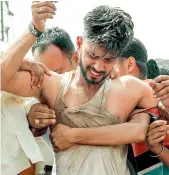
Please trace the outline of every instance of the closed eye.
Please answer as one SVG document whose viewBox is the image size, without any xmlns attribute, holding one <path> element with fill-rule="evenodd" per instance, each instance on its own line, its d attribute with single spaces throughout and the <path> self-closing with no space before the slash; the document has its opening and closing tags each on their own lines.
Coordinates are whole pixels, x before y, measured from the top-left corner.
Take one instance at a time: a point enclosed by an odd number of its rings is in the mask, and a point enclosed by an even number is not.
<svg viewBox="0 0 169 175">
<path fill-rule="evenodd" d="M 117 59 L 113 58 L 104 58 L 105 62 L 110 63 L 111 63 Z"/>
</svg>

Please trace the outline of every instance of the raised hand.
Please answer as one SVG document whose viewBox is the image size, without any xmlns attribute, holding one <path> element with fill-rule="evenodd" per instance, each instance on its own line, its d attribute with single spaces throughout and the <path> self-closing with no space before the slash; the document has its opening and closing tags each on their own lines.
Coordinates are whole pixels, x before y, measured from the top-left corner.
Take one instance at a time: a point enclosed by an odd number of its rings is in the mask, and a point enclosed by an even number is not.
<svg viewBox="0 0 169 175">
<path fill-rule="evenodd" d="M 32 4 L 31 8 L 32 10 L 32 22 L 36 29 L 40 31 L 41 32 L 43 32 L 45 29 L 45 21 L 48 19 L 52 19 L 55 14 L 56 8 L 54 4 L 54 1 L 34 1 Z"/>
<path fill-rule="evenodd" d="M 45 74 L 49 76 L 51 75 L 50 71 L 41 63 L 35 62 L 29 59 L 24 59 L 19 70 L 22 71 L 29 71 L 31 74 L 31 87 L 36 86 L 36 87 L 40 87 L 42 85 L 44 76 Z"/>
<path fill-rule="evenodd" d="M 161 101 L 164 106 L 168 112 L 169 114 L 169 76 L 167 75 L 161 75 L 159 76 L 153 80 L 152 80 L 148 82 L 151 87 L 152 87 L 154 96 L 156 98 L 160 101 Z"/>
</svg>

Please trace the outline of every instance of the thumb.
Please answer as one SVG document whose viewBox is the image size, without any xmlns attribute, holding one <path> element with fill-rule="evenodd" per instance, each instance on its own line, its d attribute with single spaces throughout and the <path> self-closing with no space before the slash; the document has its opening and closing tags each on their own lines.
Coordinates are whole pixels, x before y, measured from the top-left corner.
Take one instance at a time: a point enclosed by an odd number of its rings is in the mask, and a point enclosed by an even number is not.
<svg viewBox="0 0 169 175">
<path fill-rule="evenodd" d="M 41 63 L 38 63 L 38 64 L 43 70 L 46 75 L 51 76 L 52 75 L 48 69 L 47 70 L 46 66 Z"/>
<path fill-rule="evenodd" d="M 147 82 L 152 89 L 155 89 L 156 87 L 156 82 L 154 80 L 148 79 L 144 81 Z"/>
</svg>

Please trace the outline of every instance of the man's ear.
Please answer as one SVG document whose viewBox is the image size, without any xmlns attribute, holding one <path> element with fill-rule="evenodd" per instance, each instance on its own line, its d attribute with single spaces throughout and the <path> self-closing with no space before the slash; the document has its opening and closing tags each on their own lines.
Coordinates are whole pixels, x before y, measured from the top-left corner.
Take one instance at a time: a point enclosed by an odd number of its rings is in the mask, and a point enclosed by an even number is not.
<svg viewBox="0 0 169 175">
<path fill-rule="evenodd" d="M 128 63 L 128 70 L 129 74 L 135 71 L 135 70 L 137 66 L 136 61 L 134 57 L 131 56 L 127 59 Z"/>
<path fill-rule="evenodd" d="M 72 64 L 76 67 L 78 65 L 79 61 L 79 55 L 77 51 L 75 51 L 72 56 Z"/>
<path fill-rule="evenodd" d="M 76 45 L 77 51 L 79 51 L 81 47 L 82 43 L 83 45 L 83 40 L 82 36 L 77 36 Z"/>
</svg>

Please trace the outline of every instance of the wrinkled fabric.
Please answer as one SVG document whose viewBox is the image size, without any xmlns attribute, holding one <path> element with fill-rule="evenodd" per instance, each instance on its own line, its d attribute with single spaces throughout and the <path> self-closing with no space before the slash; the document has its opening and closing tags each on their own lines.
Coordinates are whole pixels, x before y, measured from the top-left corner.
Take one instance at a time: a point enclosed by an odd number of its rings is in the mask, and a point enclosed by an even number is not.
<svg viewBox="0 0 169 175">
<path fill-rule="evenodd" d="M 56 174 L 59 175 L 90 175 L 88 174 L 95 175 L 128 175 L 130 174 L 126 164 L 127 154 L 127 145 L 109 146 L 98 146 L 80 145 L 76 145 L 66 150 L 56 153 Z M 67 108 L 64 104 L 64 96 L 67 92 L 72 78 L 72 73 L 66 73 L 63 78 L 60 91 L 56 101 L 56 115 L 58 118 L 59 123 L 67 125 L 71 127 L 83 128 L 92 127 L 96 127 L 110 125 L 122 123 L 120 120 L 108 112 L 104 107 L 106 93 L 109 87 L 109 82 L 108 80 L 101 86 L 99 90 L 89 102 L 83 104 L 76 107 Z"/>
<path fill-rule="evenodd" d="M 1 171 L 2 175 L 16 175 L 22 171 L 30 167 L 31 166 L 30 162 L 35 163 L 40 166 L 41 166 L 41 162 L 43 162 L 44 161 L 43 156 L 38 146 L 34 137 L 29 129 L 29 127 L 24 107 L 24 98 L 5 92 L 1 92 L 1 115 L 0 119 L 1 123 L 1 134 L 2 138 L 1 147 Z"/>
</svg>

